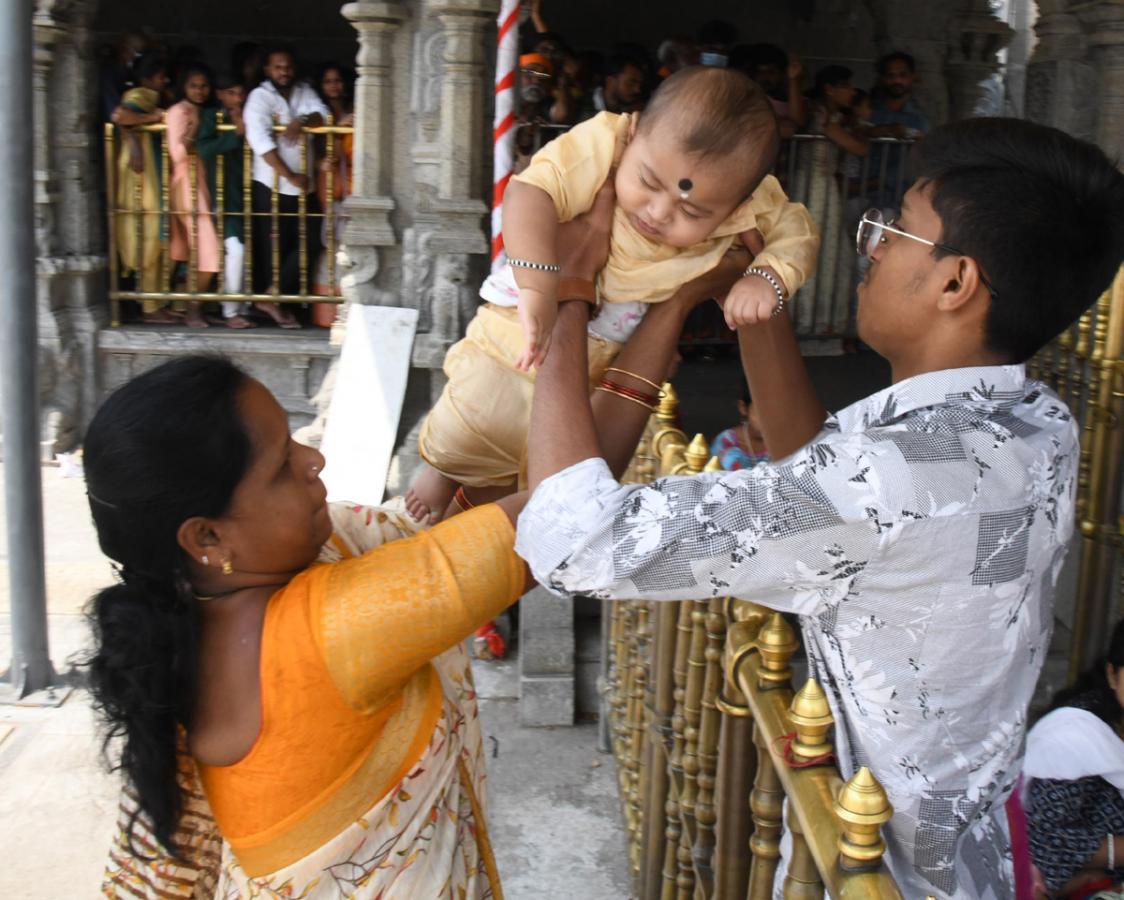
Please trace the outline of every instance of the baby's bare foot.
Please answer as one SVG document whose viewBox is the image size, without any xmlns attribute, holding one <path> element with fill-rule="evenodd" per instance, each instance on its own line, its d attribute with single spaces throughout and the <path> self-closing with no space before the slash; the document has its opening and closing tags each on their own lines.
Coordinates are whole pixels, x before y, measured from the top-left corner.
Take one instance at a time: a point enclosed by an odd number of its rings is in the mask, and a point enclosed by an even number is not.
<svg viewBox="0 0 1124 900">
<path fill-rule="evenodd" d="M 429 466 L 425 466 L 406 493 L 404 498 L 407 510 L 416 521 L 435 523 L 440 521 L 446 509 L 451 502 L 458 486 L 457 482 Z"/>
</svg>

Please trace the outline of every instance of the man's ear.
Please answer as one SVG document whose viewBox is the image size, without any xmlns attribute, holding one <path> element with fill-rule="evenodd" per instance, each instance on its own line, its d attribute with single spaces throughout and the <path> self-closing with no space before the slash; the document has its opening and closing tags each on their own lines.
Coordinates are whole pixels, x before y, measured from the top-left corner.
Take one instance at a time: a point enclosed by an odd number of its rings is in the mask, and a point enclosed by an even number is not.
<svg viewBox="0 0 1124 900">
<path fill-rule="evenodd" d="M 213 520 L 198 516 L 187 519 L 183 522 L 177 531 L 177 542 L 189 557 L 202 564 L 202 557 L 209 554 L 214 555 L 221 542 L 221 538 L 215 528 Z"/>
<path fill-rule="evenodd" d="M 945 312 L 954 312 L 962 310 L 974 299 L 979 291 L 988 292 L 981 279 L 978 263 L 970 257 L 962 256 L 956 257 L 950 256 L 941 260 L 938 264 L 941 268 L 941 292 L 938 302 L 938 310 Z"/>
</svg>

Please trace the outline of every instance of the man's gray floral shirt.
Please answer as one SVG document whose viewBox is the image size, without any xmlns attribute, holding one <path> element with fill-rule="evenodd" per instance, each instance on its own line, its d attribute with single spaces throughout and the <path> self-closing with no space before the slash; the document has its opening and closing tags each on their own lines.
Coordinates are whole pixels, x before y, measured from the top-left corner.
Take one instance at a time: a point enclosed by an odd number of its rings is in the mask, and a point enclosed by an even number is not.
<svg viewBox="0 0 1124 900">
<path fill-rule="evenodd" d="M 562 595 L 673 600 L 732 595 L 800 615 L 811 671 L 827 692 L 836 717 L 836 743 L 843 773 L 867 764 L 883 784 L 896 811 L 887 831 L 890 867 L 907 897 L 1003 898 L 1013 895 L 1013 875 L 1004 804 L 1020 771 L 1027 712 L 1052 631 L 1053 592 L 1072 530 L 1079 450 L 1076 426 L 1066 406 L 1042 384 L 1027 379 L 1022 366 L 948 369 L 907 379 L 832 416 L 811 444 L 784 460 L 747 470 L 662 479 L 650 485 L 620 486 L 601 459 L 585 460 L 544 481 L 519 519 L 517 548 L 542 584 Z"/>
</svg>

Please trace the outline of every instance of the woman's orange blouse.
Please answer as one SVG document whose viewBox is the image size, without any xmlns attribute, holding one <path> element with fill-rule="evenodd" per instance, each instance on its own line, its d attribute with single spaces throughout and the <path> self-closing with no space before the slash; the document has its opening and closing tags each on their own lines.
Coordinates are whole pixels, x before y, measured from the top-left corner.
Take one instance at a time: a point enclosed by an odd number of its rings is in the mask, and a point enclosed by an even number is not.
<svg viewBox="0 0 1124 900">
<path fill-rule="evenodd" d="M 387 543 L 361 556 L 307 569 L 269 599 L 263 626 L 260 663 L 262 724 L 258 738 L 244 759 L 230 766 L 200 766 L 200 775 L 218 826 L 245 870 L 252 875 L 274 871 L 300 859 L 358 819 L 401 780 L 426 749 L 442 709 L 442 687 L 430 661 L 514 602 L 523 591 L 525 566 L 513 551 L 514 529 L 504 511 L 489 504 L 457 516 L 415 536 Z"/>
</svg>

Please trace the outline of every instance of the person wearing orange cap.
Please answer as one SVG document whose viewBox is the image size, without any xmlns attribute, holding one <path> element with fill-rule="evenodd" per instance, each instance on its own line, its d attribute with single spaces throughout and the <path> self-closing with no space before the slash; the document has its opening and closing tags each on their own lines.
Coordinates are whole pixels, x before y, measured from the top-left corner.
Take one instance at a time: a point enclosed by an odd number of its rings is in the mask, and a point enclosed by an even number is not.
<svg viewBox="0 0 1124 900">
<path fill-rule="evenodd" d="M 555 90 L 554 65 L 549 57 L 539 52 L 529 52 L 519 56 L 517 117 L 520 124 L 516 132 L 516 151 L 525 166 L 527 157 L 559 132 L 555 129 L 541 129 L 540 125 L 567 125 L 573 121 L 574 104 L 571 92 Z M 517 170 L 523 167 L 517 163 Z"/>
</svg>

